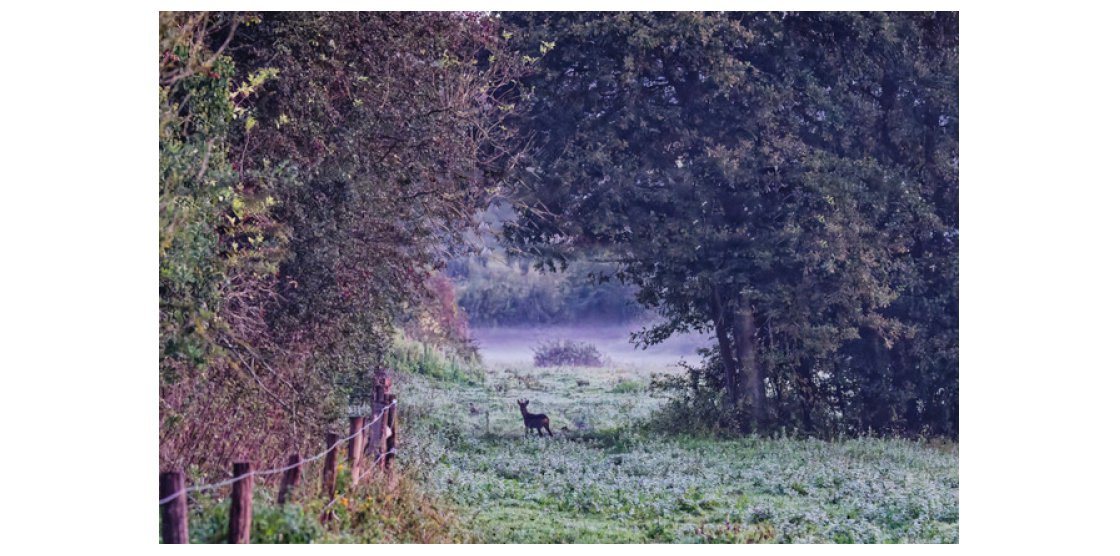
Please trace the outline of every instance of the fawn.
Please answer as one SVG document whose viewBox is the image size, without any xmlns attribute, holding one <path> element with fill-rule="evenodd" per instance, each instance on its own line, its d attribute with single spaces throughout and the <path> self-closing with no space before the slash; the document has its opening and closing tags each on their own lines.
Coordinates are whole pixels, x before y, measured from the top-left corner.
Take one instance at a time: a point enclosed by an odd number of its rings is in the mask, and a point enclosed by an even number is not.
<svg viewBox="0 0 1120 556">
<path fill-rule="evenodd" d="M 549 418 L 544 414 L 537 414 L 529 413 L 526 408 L 530 400 L 525 400 L 517 400 L 524 421 L 526 434 L 530 434 L 530 429 L 536 429 L 539 435 L 543 436 L 542 428 L 547 431 L 550 437 L 554 436 L 549 427 Z"/>
</svg>

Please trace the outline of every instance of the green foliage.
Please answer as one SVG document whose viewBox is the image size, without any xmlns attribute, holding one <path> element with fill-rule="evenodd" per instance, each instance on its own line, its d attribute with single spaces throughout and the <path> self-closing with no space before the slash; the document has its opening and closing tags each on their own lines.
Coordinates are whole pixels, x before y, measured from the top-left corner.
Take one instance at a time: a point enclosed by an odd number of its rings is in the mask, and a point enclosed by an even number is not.
<svg viewBox="0 0 1120 556">
<path fill-rule="evenodd" d="M 658 311 L 666 322 L 643 331 L 639 340 L 652 344 L 689 329 L 715 331 L 722 393 L 704 401 L 723 405 L 743 430 L 775 430 L 784 424 L 809 430 L 829 427 L 826 416 L 841 415 L 842 430 L 955 434 L 957 378 L 958 104 L 957 17 L 950 13 L 504 13 L 518 50 L 538 56 L 541 41 L 555 42 L 524 83 L 526 110 L 516 123 L 539 141 L 514 197 L 520 220 L 504 231 L 513 251 L 535 257 L 542 267 L 558 268 L 588 253 L 617 262 L 616 276 L 638 288 L 637 301 Z"/>
<path fill-rule="evenodd" d="M 160 465 L 177 469 L 199 464 L 208 475 L 222 473 L 239 445 L 255 445 L 266 458 L 319 441 L 316 432 L 343 413 L 358 384 L 368 384 L 368 372 L 385 358 L 396 329 L 404 327 L 430 341 L 454 345 L 460 356 L 469 356 L 462 315 L 454 311 L 453 287 L 432 279 L 454 254 L 479 210 L 488 205 L 517 150 L 511 132 L 501 124 L 509 116 L 508 84 L 519 76 L 523 65 L 504 51 L 492 16 L 467 13 L 277 13 L 257 14 L 160 12 Z M 470 376 L 465 369 L 450 371 L 453 376 Z"/>
<path fill-rule="evenodd" d="M 529 258 L 520 257 L 506 250 L 492 232 L 501 228 L 516 218 L 516 213 L 508 203 L 500 202 L 489 207 L 480 215 L 481 227 L 477 240 L 481 243 L 480 252 L 453 260 L 448 264 L 447 273 L 455 282 L 458 304 L 476 326 L 519 326 L 566 323 L 617 323 L 631 321 L 645 313 L 634 300 L 635 288 L 609 279 L 613 268 L 610 264 L 582 259 L 569 262 L 567 272 L 560 274 L 545 272 L 533 267 Z"/>
<path fill-rule="evenodd" d="M 682 365 L 684 373 L 664 373 L 656 375 L 651 379 L 650 390 L 656 395 L 669 396 L 669 400 L 650 416 L 649 424 L 653 429 L 664 433 L 702 437 L 714 436 L 721 437 L 733 435 L 742 428 L 742 416 L 728 404 L 723 402 L 728 396 L 724 388 L 722 363 L 712 349 L 702 349 L 703 361 L 698 366 Z"/>
<path fill-rule="evenodd" d="M 254 97 L 262 85 L 278 74 L 274 68 L 257 73 L 231 93 L 237 69 L 231 58 L 208 50 L 201 29 L 210 24 L 237 26 L 237 19 L 220 16 L 210 23 L 206 16 L 161 12 L 160 41 L 160 317 L 161 379 L 175 382 L 175 368 L 204 366 L 221 356 L 229 345 L 221 335 L 239 335 L 225 301 L 253 287 L 245 284 L 275 270 L 284 252 L 284 232 L 267 216 L 275 201 L 266 189 L 247 184 L 229 157 L 234 123 L 252 116 L 252 110 L 238 104 Z"/>
<path fill-rule="evenodd" d="M 259 489 L 254 492 L 252 526 L 250 542 L 254 544 L 307 544 L 321 541 L 326 533 L 319 523 L 316 515 L 298 504 L 277 505 L 273 499 Z M 207 543 L 211 544 L 227 542 L 229 522 L 229 501 L 201 495 L 191 507 L 189 526 L 192 544 Z"/>
<path fill-rule="evenodd" d="M 192 74 L 160 87 L 159 167 L 160 171 L 160 341 L 161 379 L 174 379 L 175 362 L 200 367 L 217 347 L 211 329 L 218 326 L 219 286 L 228 267 L 220 255 L 220 235 L 218 229 L 223 214 L 229 210 L 237 177 L 225 157 L 226 131 L 234 117 L 232 104 L 226 91 L 233 68 L 228 58 L 217 57 L 213 66 L 221 78 Z M 190 72 L 204 53 L 198 51 L 189 30 L 180 29 L 169 15 L 161 14 L 161 48 L 164 58 L 160 74 Z"/>
<path fill-rule="evenodd" d="M 243 142 L 254 147 L 255 155 L 246 162 L 258 169 L 283 160 L 291 167 L 290 181 L 278 192 L 281 218 L 293 226 L 291 255 L 279 271 L 281 308 L 276 313 L 276 326 L 291 333 L 314 326 L 322 347 L 356 366 L 368 366 L 371 356 L 383 353 L 391 327 L 432 292 L 426 283 L 432 273 L 445 263 L 474 221 L 475 212 L 486 206 L 504 169 L 507 134 L 498 127 L 505 115 L 495 105 L 501 86 L 516 76 L 520 66 L 497 51 L 492 21 L 482 15 L 457 13 L 274 13 L 239 36 L 238 62 L 250 73 L 268 67 L 280 67 L 279 77 L 266 83 L 265 98 L 256 111 L 259 124 L 244 133 Z M 495 49 L 495 61 L 483 67 L 474 56 L 483 48 Z M 371 333 L 382 340 L 369 344 Z"/>
</svg>

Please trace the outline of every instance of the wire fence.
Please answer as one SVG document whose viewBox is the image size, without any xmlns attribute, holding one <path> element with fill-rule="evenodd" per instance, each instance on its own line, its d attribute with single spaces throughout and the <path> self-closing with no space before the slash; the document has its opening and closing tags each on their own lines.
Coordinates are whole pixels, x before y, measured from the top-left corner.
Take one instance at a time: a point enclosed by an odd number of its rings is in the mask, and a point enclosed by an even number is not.
<svg viewBox="0 0 1120 556">
<path fill-rule="evenodd" d="M 176 544 L 189 542 L 187 494 L 212 490 L 231 485 L 228 543 L 249 543 L 251 533 L 253 477 L 263 477 L 284 473 L 281 483 L 278 504 L 284 504 L 290 491 L 300 483 L 301 466 L 324 459 L 322 493 L 331 500 L 320 519 L 325 521 L 333 518 L 333 510 L 329 510 L 336 499 L 336 462 L 338 448 L 348 441 L 351 469 L 350 488 L 356 487 L 360 479 L 368 475 L 361 469 L 380 470 L 391 476 L 391 464 L 397 453 L 398 430 L 396 396 L 388 392 L 391 382 L 383 368 L 376 373 L 371 394 L 371 419 L 364 423 L 361 416 L 351 416 L 351 434 L 341 437 L 333 433 L 327 433 L 327 449 L 306 458 L 293 453 L 286 465 L 255 471 L 251 462 L 233 462 L 233 477 L 211 483 L 186 486 L 183 470 L 160 472 L 161 541 L 165 543 Z M 363 451 L 369 454 L 378 454 L 371 463 L 364 462 Z"/>
<path fill-rule="evenodd" d="M 282 467 L 265 470 L 256 470 L 215 483 L 191 486 L 160 499 L 159 506 L 175 499 L 180 496 L 194 492 L 206 491 L 228 486 L 248 477 L 259 476 L 268 476 L 283 472 L 326 457 L 331 451 L 336 449 L 344 443 L 364 433 L 375 424 L 393 407 L 397 404 L 396 400 L 384 407 L 378 415 L 351 435 L 341 438 L 322 452 L 314 456 L 308 457 Z M 374 466 L 385 457 L 396 452 L 395 448 L 382 454 L 374 462 Z"/>
</svg>

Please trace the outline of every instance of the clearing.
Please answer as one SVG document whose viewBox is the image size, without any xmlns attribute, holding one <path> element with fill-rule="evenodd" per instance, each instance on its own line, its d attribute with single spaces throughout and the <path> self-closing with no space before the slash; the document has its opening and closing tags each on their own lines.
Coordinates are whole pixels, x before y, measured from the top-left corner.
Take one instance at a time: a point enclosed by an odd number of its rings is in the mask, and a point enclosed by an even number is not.
<svg viewBox="0 0 1120 556">
<path fill-rule="evenodd" d="M 610 542 L 958 542 L 958 457 L 956 445 L 941 448 L 908 440 L 863 438 L 834 443 L 810 439 L 725 439 L 659 435 L 642 428 L 639 423 L 664 401 L 651 397 L 648 386 L 652 372 L 665 372 L 665 365 L 618 365 L 602 368 L 536 368 L 525 363 L 492 365 L 483 380 L 470 384 L 434 381 L 421 376 L 401 376 L 400 387 L 407 450 L 401 461 L 416 470 L 428 489 L 458 506 L 463 525 L 482 542 L 507 543 Z M 526 437 L 515 399 L 530 399 L 529 412 L 548 414 L 555 437 Z"/>
</svg>

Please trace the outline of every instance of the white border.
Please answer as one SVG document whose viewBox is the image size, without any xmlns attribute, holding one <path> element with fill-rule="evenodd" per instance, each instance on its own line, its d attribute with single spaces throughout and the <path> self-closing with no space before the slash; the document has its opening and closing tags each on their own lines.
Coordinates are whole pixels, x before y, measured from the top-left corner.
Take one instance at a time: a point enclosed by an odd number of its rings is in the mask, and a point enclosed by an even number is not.
<svg viewBox="0 0 1120 556">
<path fill-rule="evenodd" d="M 969 7 L 962 12 L 962 335 L 961 546 L 942 550 L 1057 549 L 1103 553 L 1117 515 L 1115 475 L 1117 356 L 1109 349 L 1117 332 L 1116 252 L 1117 179 L 1112 160 L 1117 152 L 1115 8 L 1065 2 L 1059 5 Z M 0 126 L 5 136 L 0 232 L 4 247 L 4 385 L 0 405 L 5 425 L 9 519 L 5 544 L 15 548 L 78 543 L 148 553 L 157 540 L 155 498 L 157 308 L 155 231 L 156 213 L 155 71 L 150 48 L 156 37 L 156 10 L 35 4 L 32 8 L 6 8 L 0 41 L 5 57 Z M 699 3 L 569 2 L 563 8 L 957 9 L 958 3 L 878 2 Z M 460 3 L 296 2 L 242 3 L 247 9 L 531 9 L 539 6 L 510 2 Z M 566 546 L 458 548 L 469 553 L 560 552 Z M 171 8 L 230 7 L 228 2 L 170 2 Z M 405 552 L 433 553 L 438 547 L 394 547 Z M 665 554 L 676 547 L 624 547 Z"/>
</svg>

